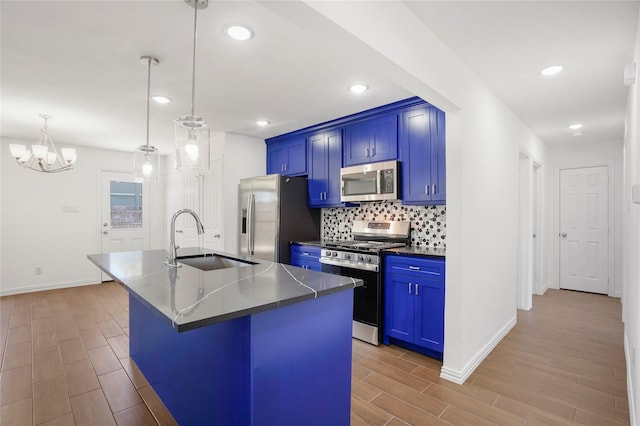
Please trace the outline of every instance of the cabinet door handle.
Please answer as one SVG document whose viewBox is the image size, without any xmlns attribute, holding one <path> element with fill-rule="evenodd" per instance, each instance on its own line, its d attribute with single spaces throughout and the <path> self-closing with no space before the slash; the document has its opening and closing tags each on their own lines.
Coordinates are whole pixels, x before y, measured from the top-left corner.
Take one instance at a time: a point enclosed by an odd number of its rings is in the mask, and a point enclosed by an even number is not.
<svg viewBox="0 0 640 426">
<path fill-rule="evenodd" d="M 287 171 L 287 164 L 286 163 L 282 166 L 284 167 L 284 171 Z"/>
<path fill-rule="evenodd" d="M 366 148 L 366 157 L 369 157 L 370 155 L 370 149 L 368 148 Z"/>
<path fill-rule="evenodd" d="M 436 184 L 432 184 L 432 194 L 434 194 L 435 196 L 436 192 Z"/>
<path fill-rule="evenodd" d="M 412 294 L 412 283 L 409 283 L 408 286 L 408 293 L 411 294 Z"/>
<path fill-rule="evenodd" d="M 415 295 L 418 296 L 419 296 L 419 287 L 417 283 L 415 286 Z"/>
<path fill-rule="evenodd" d="M 418 270 L 419 272 L 420 268 L 421 267 L 412 266 L 408 266 L 409 269 L 414 270 Z"/>
<path fill-rule="evenodd" d="M 311 255 L 310 254 L 309 252 L 302 252 L 302 255 L 307 256 Z"/>
<path fill-rule="evenodd" d="M 371 153 L 371 157 L 374 157 L 375 155 L 375 147 L 371 147 L 370 151 Z"/>
<path fill-rule="evenodd" d="M 429 186 L 427 183 L 425 186 L 424 193 L 425 191 L 425 195 L 430 195 L 429 190 Z"/>
</svg>

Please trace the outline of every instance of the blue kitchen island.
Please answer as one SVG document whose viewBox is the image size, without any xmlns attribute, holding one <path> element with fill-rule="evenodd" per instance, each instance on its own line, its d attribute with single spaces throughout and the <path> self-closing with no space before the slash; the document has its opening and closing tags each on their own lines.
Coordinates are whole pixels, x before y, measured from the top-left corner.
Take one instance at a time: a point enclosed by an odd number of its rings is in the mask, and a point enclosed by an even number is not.
<svg viewBox="0 0 640 426">
<path fill-rule="evenodd" d="M 130 337 L 130 355 L 180 425 L 349 425 L 351 388 L 351 339 L 353 291 L 362 281 L 281 264 L 204 251 L 197 249 L 177 260 L 184 265 L 180 268 L 170 268 L 164 264 L 166 251 L 158 250 L 89 255 L 90 260 L 129 291 Z"/>
</svg>

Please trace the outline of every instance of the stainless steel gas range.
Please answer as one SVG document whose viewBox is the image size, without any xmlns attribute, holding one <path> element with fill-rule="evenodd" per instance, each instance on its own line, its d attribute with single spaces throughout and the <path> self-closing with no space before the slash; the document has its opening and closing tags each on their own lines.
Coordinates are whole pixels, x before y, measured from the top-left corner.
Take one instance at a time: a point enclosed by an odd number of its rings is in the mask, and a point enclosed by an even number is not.
<svg viewBox="0 0 640 426">
<path fill-rule="evenodd" d="M 402 221 L 354 221 L 351 231 L 354 240 L 344 241 L 325 241 L 322 248 L 320 260 L 323 271 L 363 279 L 364 285 L 354 289 L 354 308 L 353 337 L 375 345 L 379 344 L 382 336 L 383 298 L 383 290 L 382 251 L 386 249 L 406 246 L 410 240 L 410 222 Z"/>
</svg>

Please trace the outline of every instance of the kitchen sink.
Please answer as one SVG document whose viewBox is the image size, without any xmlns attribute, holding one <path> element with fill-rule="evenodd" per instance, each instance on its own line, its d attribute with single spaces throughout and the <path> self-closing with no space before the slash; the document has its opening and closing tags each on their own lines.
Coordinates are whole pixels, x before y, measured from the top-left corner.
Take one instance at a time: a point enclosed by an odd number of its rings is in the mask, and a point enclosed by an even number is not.
<svg viewBox="0 0 640 426">
<path fill-rule="evenodd" d="M 221 269 L 242 267 L 254 265 L 257 263 L 227 257 L 219 255 L 202 255 L 204 256 L 199 256 L 177 257 L 177 262 L 205 271 L 216 270 Z"/>
</svg>

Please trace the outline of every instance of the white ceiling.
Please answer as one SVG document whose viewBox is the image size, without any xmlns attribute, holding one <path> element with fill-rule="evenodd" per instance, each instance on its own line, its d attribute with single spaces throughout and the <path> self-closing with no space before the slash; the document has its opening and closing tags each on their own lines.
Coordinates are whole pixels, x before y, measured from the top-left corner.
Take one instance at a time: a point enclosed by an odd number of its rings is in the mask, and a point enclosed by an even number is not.
<svg viewBox="0 0 640 426">
<path fill-rule="evenodd" d="M 144 143 L 146 126 L 146 67 L 139 63 L 140 55 L 158 56 L 160 65 L 152 69 L 151 91 L 174 99 L 169 105 L 151 104 L 151 142 L 167 154 L 173 147 L 173 119 L 190 112 L 193 10 L 181 0 L 161 1 L 5 1 L 0 2 L 1 36 L 1 137 L 37 140 L 41 112 L 53 115 L 49 129 L 58 145 L 71 144 L 130 150 Z M 638 1 L 536 2 L 424 2 L 405 2 L 408 7 L 452 48 L 544 141 L 550 144 L 623 140 L 626 91 L 622 83 L 622 68 L 631 60 L 638 15 Z M 207 9 L 199 11 L 196 93 L 196 114 L 203 116 L 212 129 L 265 138 L 412 96 L 411 92 L 364 60 L 372 52 L 335 45 L 336 37 L 321 37 L 327 26 L 312 27 L 295 19 L 302 5 L 297 2 L 212 1 Z M 231 40 L 222 33 L 224 25 L 238 21 L 250 25 L 257 35 L 247 43 Z M 543 79 L 538 73 L 542 67 L 559 62 L 566 71 L 552 79 Z M 372 89 L 361 97 L 350 94 L 346 88 L 355 81 L 365 81 Z M 585 123 L 582 137 L 572 137 L 566 126 L 577 120 Z M 273 123 L 261 129 L 253 123 L 261 117 Z M 316 13 L 305 7 L 304 14 Z"/>
</svg>

